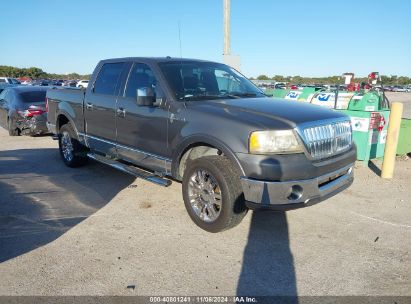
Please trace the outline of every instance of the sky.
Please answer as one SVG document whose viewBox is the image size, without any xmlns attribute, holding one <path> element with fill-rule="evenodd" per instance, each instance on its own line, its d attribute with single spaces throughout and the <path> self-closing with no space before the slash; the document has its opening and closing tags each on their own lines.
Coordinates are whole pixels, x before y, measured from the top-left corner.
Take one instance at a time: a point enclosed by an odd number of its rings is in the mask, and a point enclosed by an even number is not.
<svg viewBox="0 0 411 304">
<path fill-rule="evenodd" d="M 195 58 L 222 62 L 223 48 L 223 0 L 71 0 L 67 1 L 39 0 L 20 0 L 16 1 L 1 1 L 0 28 L 0 64 L 21 67 L 38 67 L 49 73 L 91 73 L 100 59 L 141 56 L 163 56 Z M 321 76 L 340 75 L 345 72 L 353 72 L 359 76 L 365 76 L 373 70 L 385 75 L 411 76 L 411 0 L 345 0 L 341 1 L 325 0 L 281 0 L 231 0 L 231 53 L 241 57 L 241 70 L 246 76 L 253 77 L 263 74 L 270 76 L 278 75 L 291 76 Z M 181 46 L 180 50 L 179 27 L 181 35 Z"/>
</svg>

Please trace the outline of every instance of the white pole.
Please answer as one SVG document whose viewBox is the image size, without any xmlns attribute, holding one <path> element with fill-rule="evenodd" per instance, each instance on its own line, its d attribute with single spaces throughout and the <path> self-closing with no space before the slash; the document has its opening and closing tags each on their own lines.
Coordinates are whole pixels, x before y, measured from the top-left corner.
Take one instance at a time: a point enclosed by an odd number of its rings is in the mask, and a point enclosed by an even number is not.
<svg viewBox="0 0 411 304">
<path fill-rule="evenodd" d="M 224 55 L 230 55 L 231 51 L 230 40 L 230 0 L 224 0 Z"/>
</svg>

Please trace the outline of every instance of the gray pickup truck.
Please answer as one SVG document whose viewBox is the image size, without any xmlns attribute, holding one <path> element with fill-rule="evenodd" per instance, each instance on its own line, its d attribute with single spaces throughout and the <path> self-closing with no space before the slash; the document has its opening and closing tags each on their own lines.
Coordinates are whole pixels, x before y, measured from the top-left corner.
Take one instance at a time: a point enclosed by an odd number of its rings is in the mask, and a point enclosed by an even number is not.
<svg viewBox="0 0 411 304">
<path fill-rule="evenodd" d="M 50 89 L 47 94 L 49 130 L 58 136 L 60 154 L 65 164 L 70 167 L 82 166 L 90 158 L 163 186 L 169 186 L 172 180 L 181 182 L 185 206 L 192 220 L 200 227 L 211 232 L 217 232 L 234 226 L 240 222 L 249 209 L 288 210 L 311 205 L 334 195 L 350 186 L 353 181 L 353 167 L 356 157 L 356 149 L 352 139 L 350 119 L 341 113 L 305 103 L 280 100 L 267 97 L 263 92 L 236 70 L 224 64 L 205 61 L 167 58 L 127 58 L 104 60 L 97 65 L 86 90 L 67 88 Z"/>
</svg>

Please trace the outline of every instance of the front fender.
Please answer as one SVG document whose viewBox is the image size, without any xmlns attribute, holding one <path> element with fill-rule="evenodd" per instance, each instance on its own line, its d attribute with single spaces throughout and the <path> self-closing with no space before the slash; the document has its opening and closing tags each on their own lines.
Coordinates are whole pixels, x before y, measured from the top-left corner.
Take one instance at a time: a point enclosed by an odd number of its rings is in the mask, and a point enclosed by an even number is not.
<svg viewBox="0 0 411 304">
<path fill-rule="evenodd" d="M 233 151 L 223 142 L 216 138 L 212 136 L 204 134 L 198 134 L 196 135 L 192 135 L 188 137 L 178 145 L 178 148 L 174 152 L 172 158 L 172 176 L 177 176 L 178 174 L 179 166 L 181 158 L 186 151 L 191 147 L 199 145 L 208 145 L 213 147 L 221 151 L 238 169 L 241 173 L 241 175 L 244 175 L 244 171 L 237 157 Z"/>
</svg>

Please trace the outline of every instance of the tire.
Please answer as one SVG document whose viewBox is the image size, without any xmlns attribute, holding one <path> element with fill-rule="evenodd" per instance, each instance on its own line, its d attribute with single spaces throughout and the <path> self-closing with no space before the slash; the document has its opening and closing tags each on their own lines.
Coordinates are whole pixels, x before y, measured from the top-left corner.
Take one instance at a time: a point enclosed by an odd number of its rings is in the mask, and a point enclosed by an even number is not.
<svg viewBox="0 0 411 304">
<path fill-rule="evenodd" d="M 67 166 L 72 168 L 81 166 L 87 163 L 88 160 L 87 155 L 87 149 L 79 142 L 73 127 L 69 122 L 60 128 L 58 139 L 59 145 L 59 151 L 63 161 Z"/>
<path fill-rule="evenodd" d="M 8 121 L 8 130 L 9 136 L 19 136 L 20 134 L 20 132 L 18 128 L 14 128 L 12 123 L 12 119 L 9 118 Z"/>
<path fill-rule="evenodd" d="M 205 230 L 214 233 L 223 231 L 231 228 L 239 224 L 246 214 L 248 210 L 246 206 L 243 193 L 238 174 L 229 160 L 222 156 L 206 156 L 189 162 L 184 173 L 182 185 L 182 189 L 185 206 L 189 215 L 196 225 Z"/>
</svg>

